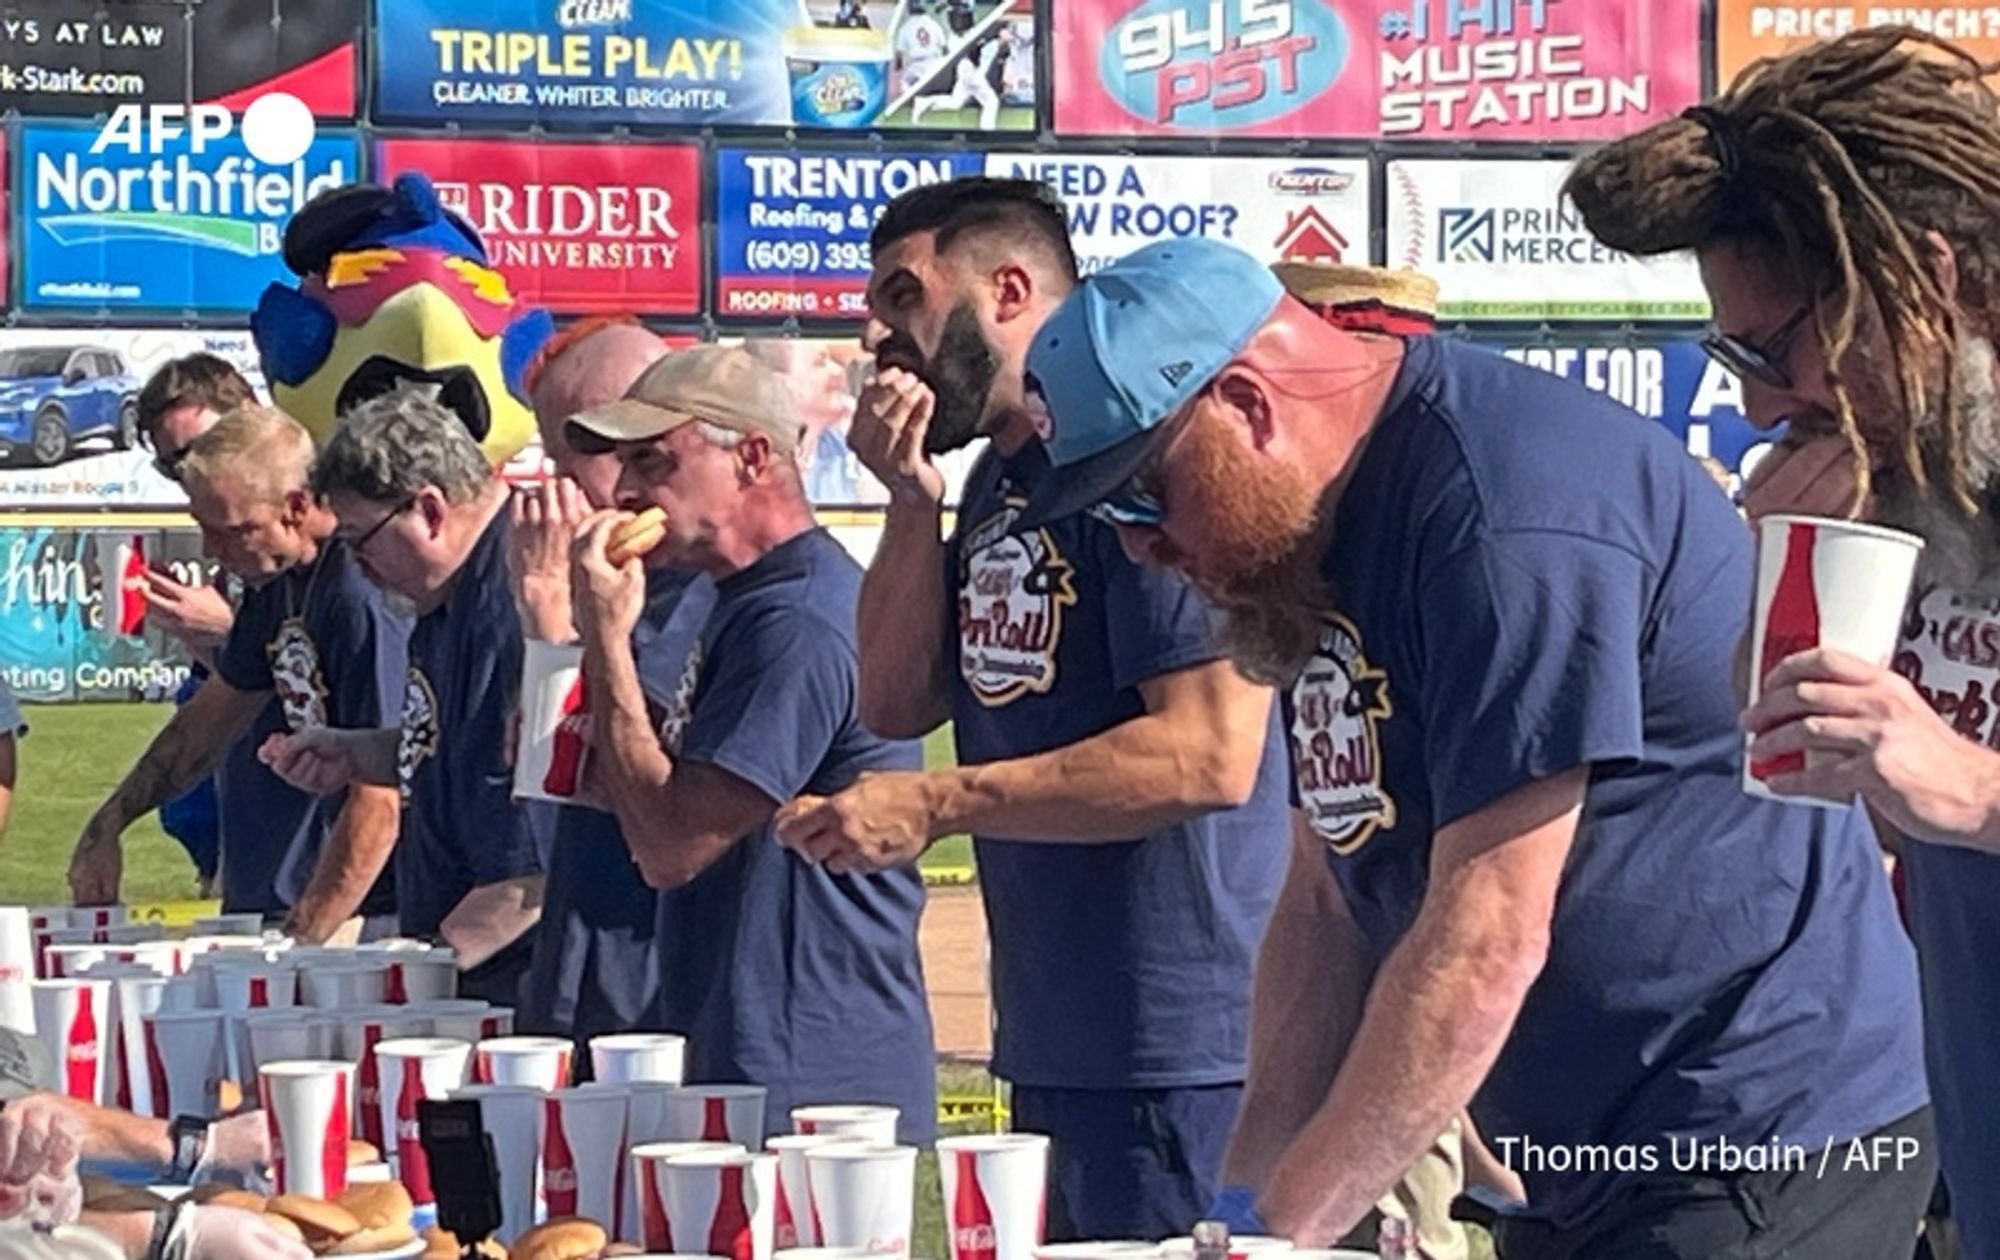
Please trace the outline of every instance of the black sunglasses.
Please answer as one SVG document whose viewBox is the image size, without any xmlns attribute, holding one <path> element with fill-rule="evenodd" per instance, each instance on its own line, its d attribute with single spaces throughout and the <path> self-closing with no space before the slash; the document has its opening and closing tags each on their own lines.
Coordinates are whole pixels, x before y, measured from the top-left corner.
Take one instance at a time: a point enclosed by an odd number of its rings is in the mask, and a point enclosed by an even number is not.
<svg viewBox="0 0 2000 1260">
<path fill-rule="evenodd" d="M 156 453 L 152 461 L 152 466 L 165 479 L 178 484 L 181 480 L 181 470 L 192 447 L 183 447 L 168 454 Z"/>
<path fill-rule="evenodd" d="M 1812 312 L 1812 305 L 1803 305 L 1760 344 L 1742 336 L 1714 330 L 1700 340 L 1701 348 L 1716 362 L 1739 377 L 1753 379 L 1779 390 L 1791 390 L 1795 383 L 1785 363 L 1791 343 L 1797 331 Z"/>
<path fill-rule="evenodd" d="M 348 544 L 351 551 L 357 555 L 363 552 L 372 540 L 378 534 L 398 516 L 416 505 L 413 497 L 404 500 L 392 509 L 374 524 L 360 534 L 350 539 Z"/>
</svg>

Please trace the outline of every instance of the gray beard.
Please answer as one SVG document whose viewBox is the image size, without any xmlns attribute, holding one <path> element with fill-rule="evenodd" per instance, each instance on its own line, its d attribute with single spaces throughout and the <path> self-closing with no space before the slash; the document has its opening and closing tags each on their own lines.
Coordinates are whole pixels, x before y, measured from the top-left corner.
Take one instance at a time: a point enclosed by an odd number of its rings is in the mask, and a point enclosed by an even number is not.
<svg viewBox="0 0 2000 1260">
<path fill-rule="evenodd" d="M 1964 596 L 1982 598 L 2000 596 L 2000 387 L 1995 378 L 1996 359 L 1993 344 L 1982 337 L 1963 339 L 1955 356 L 1955 406 L 1965 438 L 1966 475 L 1969 492 L 1982 511 L 1969 519 L 1941 485 L 1918 491 L 1905 476 L 1885 477 L 1875 490 L 1875 518 L 1882 523 L 1914 533 L 1927 541 L 1917 569 L 1918 591 L 1942 588 Z"/>
</svg>

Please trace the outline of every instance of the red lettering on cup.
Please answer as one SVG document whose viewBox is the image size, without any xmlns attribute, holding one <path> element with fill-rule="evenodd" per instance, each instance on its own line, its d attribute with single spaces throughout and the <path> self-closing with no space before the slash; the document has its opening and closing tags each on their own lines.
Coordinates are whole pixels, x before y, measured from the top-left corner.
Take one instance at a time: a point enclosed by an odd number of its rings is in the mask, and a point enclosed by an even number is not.
<svg viewBox="0 0 2000 1260">
<path fill-rule="evenodd" d="M 71 1023 L 66 1040 L 65 1065 L 68 1097 L 96 1103 L 96 1082 L 99 1056 L 98 1033 L 92 989 L 76 990 L 77 1010 Z"/>
<path fill-rule="evenodd" d="M 1783 562 L 1766 619 L 1762 656 L 1758 664 L 1760 679 L 1769 675 L 1784 659 L 1819 645 L 1821 629 L 1813 569 L 1813 555 L 1817 529 L 1812 524 L 1794 523 L 1788 528 Z M 1776 775 L 1803 771 L 1807 763 L 1803 751 L 1752 762 L 1750 775 L 1761 782 Z"/>
</svg>

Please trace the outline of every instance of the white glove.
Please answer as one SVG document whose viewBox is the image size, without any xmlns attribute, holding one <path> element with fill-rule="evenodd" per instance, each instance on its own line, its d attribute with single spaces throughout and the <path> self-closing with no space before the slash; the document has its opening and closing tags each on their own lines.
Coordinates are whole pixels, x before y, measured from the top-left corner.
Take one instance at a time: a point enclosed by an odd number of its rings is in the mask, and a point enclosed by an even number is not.
<svg viewBox="0 0 2000 1260">
<path fill-rule="evenodd" d="M 81 1122 L 59 1101 L 48 1095 L 37 1094 L 9 1101 L 0 1107 L 0 1220 L 24 1217 L 35 1225 L 50 1226 L 74 1223 L 81 1214 L 82 1191 L 76 1170 L 84 1134 Z"/>
<path fill-rule="evenodd" d="M 278 1233 L 257 1213 L 220 1205 L 199 1205 L 181 1211 L 163 1249 L 166 1260 L 312 1260 L 312 1253 L 305 1243 Z"/>
</svg>

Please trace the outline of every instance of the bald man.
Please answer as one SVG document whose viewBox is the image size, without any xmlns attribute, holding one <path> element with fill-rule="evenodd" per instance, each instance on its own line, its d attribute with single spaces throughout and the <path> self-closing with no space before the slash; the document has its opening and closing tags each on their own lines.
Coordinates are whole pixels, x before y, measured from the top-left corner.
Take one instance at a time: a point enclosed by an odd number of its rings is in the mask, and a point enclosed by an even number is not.
<svg viewBox="0 0 2000 1260">
<path fill-rule="evenodd" d="M 523 1029 L 584 1040 L 599 1033 L 644 1027 L 652 1023 L 659 995 L 658 894 L 645 886 L 614 814 L 580 804 L 561 808 L 550 865 L 544 917 L 521 1013 Z M 589 433 L 577 432 L 582 449 L 570 441 L 569 416 L 619 399 L 644 369 L 668 352 L 658 336 L 631 320 L 593 320 L 573 326 L 552 342 L 527 378 L 545 452 L 555 462 L 559 477 L 516 491 L 510 567 L 526 637 L 556 643 L 576 643 L 569 589 L 570 547 L 577 528 L 592 510 L 616 506 L 617 462 Z M 634 638 L 635 655 L 650 699 L 658 706 L 670 699 L 714 597 L 708 577 L 648 562 L 646 609 Z"/>
</svg>

